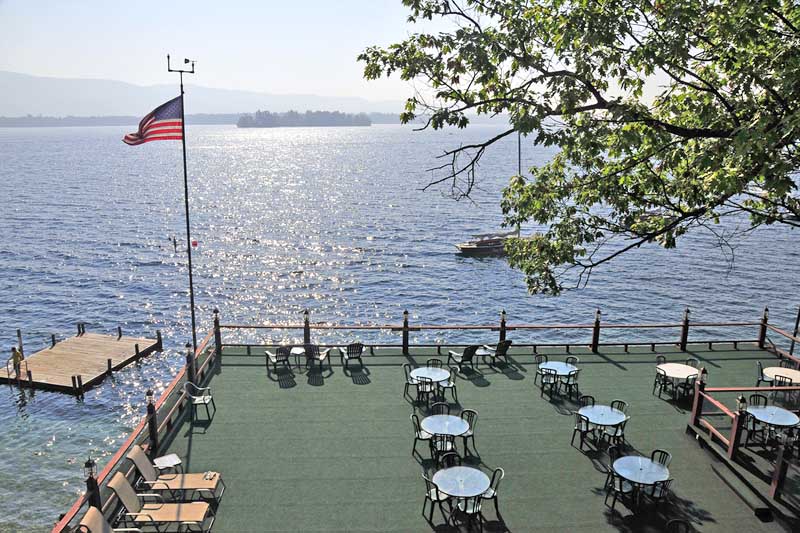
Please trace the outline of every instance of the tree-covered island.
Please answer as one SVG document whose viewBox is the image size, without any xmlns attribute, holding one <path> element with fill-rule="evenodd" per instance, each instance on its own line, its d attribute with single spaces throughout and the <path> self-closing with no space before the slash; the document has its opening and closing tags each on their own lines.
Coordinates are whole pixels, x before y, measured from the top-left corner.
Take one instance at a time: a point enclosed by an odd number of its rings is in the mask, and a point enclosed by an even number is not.
<svg viewBox="0 0 800 533">
<path fill-rule="evenodd" d="M 240 117 L 236 125 L 240 128 L 291 127 L 331 127 L 354 126 L 371 126 L 372 122 L 370 118 L 366 113 L 350 114 L 338 112 L 318 111 L 308 111 L 301 113 L 294 111 L 289 111 L 285 113 L 272 113 L 268 111 L 257 111 L 253 114 L 245 114 Z"/>
</svg>

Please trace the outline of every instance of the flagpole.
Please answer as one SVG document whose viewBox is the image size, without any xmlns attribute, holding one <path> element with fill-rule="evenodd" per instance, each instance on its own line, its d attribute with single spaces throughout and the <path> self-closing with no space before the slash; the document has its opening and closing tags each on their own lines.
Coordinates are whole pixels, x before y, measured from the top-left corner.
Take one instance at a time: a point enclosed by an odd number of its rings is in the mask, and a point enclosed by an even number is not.
<svg viewBox="0 0 800 533">
<path fill-rule="evenodd" d="M 188 265 L 189 279 L 189 289 L 191 316 L 192 336 L 192 344 L 195 354 L 197 349 L 196 322 L 193 282 L 192 245 L 190 231 L 189 196 L 186 151 L 186 139 L 185 124 L 183 73 L 194 74 L 194 70 L 195 62 L 184 58 L 184 63 L 191 63 L 191 70 L 172 69 L 170 63 L 170 56 L 167 54 L 168 68 L 168 72 L 178 72 L 180 77 L 181 111 L 182 148 L 183 156 L 184 186 L 185 213 L 187 244 Z"/>
</svg>

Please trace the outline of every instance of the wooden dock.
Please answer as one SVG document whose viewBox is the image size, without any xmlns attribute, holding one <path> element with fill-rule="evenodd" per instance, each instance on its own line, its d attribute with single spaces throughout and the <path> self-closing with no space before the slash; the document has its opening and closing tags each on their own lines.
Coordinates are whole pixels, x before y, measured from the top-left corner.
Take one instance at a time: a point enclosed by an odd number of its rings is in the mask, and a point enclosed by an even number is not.
<svg viewBox="0 0 800 533">
<path fill-rule="evenodd" d="M 162 351 L 162 339 L 159 331 L 156 339 L 129 337 L 120 335 L 111 335 L 88 333 L 80 327 L 79 334 L 59 342 L 55 342 L 49 347 L 26 357 L 22 365 L 20 380 L 15 379 L 12 370 L 10 378 L 7 372 L 0 374 L 0 383 L 11 383 L 36 389 L 60 392 L 82 396 L 84 392 L 102 381 L 106 376 L 155 351 Z"/>
</svg>

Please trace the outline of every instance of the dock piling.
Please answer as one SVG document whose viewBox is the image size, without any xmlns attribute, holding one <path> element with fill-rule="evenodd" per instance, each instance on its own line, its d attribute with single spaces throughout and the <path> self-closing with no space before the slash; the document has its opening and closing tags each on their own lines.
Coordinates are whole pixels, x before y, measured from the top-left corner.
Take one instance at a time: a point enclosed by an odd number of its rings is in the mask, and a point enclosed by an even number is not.
<svg viewBox="0 0 800 533">
<path fill-rule="evenodd" d="M 156 334 L 157 342 L 156 351 L 162 352 L 163 350 L 163 342 L 162 335 L 160 330 L 156 330 Z"/>
<path fill-rule="evenodd" d="M 23 343 L 21 329 L 17 329 L 17 333 L 18 349 L 20 353 L 24 353 L 23 348 Z"/>
<path fill-rule="evenodd" d="M 140 356 L 140 352 L 139 345 L 137 342 L 135 345 L 134 343 L 135 357 L 138 359 Z"/>
<path fill-rule="evenodd" d="M 122 337 L 122 330 L 121 326 L 118 326 L 117 329 L 118 339 L 121 339 Z"/>
<path fill-rule="evenodd" d="M 81 376 L 80 374 L 76 376 L 77 380 L 78 390 L 78 397 L 82 399 L 84 395 L 84 388 L 82 378 L 82 374 Z"/>
<path fill-rule="evenodd" d="M 108 358 L 107 361 L 107 374 L 110 376 L 112 373 L 112 367 L 113 367 L 111 358 Z"/>
<path fill-rule="evenodd" d="M 51 347 L 55 347 L 56 343 L 56 338 L 55 334 L 51 334 Z"/>
<path fill-rule="evenodd" d="M 33 383 L 32 374 L 31 370 L 27 370 L 27 376 L 30 388 L 33 388 Z"/>
</svg>

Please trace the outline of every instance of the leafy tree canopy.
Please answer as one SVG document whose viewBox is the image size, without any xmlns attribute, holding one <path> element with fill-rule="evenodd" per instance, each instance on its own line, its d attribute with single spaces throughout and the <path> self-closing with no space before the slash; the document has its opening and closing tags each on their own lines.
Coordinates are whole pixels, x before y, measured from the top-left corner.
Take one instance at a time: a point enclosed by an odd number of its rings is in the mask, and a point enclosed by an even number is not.
<svg viewBox="0 0 800 533">
<path fill-rule="evenodd" d="M 699 226 L 715 232 L 722 217 L 747 215 L 746 231 L 763 224 L 782 223 L 800 227 L 800 202 L 795 195 L 800 122 L 800 3 L 786 0 L 402 0 L 410 10 L 409 22 L 452 20 L 452 31 L 413 34 L 405 41 L 385 47 L 369 47 L 359 56 L 369 80 L 398 73 L 402 79 L 424 81 L 431 94 L 418 92 L 408 99 L 401 120 L 407 123 L 419 115 L 427 118 L 425 128 L 467 127 L 470 114 L 508 114 L 511 125 L 502 133 L 479 144 L 457 146 L 445 153 L 446 163 L 433 183 L 449 182 L 455 197 L 469 196 L 481 156 L 489 146 L 516 132 L 559 151 L 548 164 L 530 169 L 530 177 L 513 176 L 503 192 L 502 208 L 507 226 L 535 222 L 548 228 L 541 234 L 508 243 L 509 261 L 525 274 L 530 292 L 559 293 L 569 278 L 584 283 L 594 268 L 644 243 L 657 242 L 671 249 L 685 232 Z M 580 277 L 564 276 L 577 267 Z"/>
</svg>

